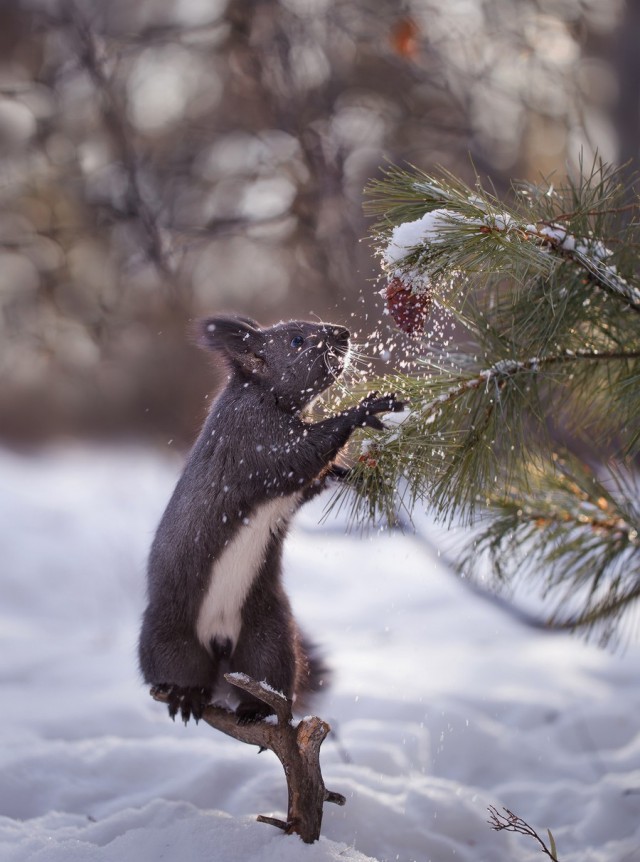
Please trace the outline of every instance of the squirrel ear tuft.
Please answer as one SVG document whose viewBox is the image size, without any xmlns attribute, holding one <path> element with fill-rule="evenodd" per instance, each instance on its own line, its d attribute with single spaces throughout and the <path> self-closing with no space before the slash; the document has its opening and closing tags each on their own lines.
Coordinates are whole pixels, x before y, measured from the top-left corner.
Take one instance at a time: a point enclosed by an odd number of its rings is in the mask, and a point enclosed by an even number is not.
<svg viewBox="0 0 640 862">
<path fill-rule="evenodd" d="M 203 348 L 213 350 L 222 350 L 234 353 L 242 353 L 254 350 L 263 345 L 258 323 L 248 318 L 220 316 L 205 319 L 198 322 L 198 341 Z"/>
<path fill-rule="evenodd" d="M 247 317 L 222 316 L 209 318 L 199 321 L 198 326 L 198 343 L 206 349 L 213 351 L 219 351 L 236 366 L 240 366 L 245 370 L 254 372 L 264 365 L 264 361 L 261 355 L 263 351 L 264 341 L 262 333 L 257 322 Z"/>
<path fill-rule="evenodd" d="M 247 316 L 237 315 L 236 314 L 235 319 L 243 323 L 256 330 L 260 330 L 261 328 L 260 324 L 254 319 Z"/>
</svg>

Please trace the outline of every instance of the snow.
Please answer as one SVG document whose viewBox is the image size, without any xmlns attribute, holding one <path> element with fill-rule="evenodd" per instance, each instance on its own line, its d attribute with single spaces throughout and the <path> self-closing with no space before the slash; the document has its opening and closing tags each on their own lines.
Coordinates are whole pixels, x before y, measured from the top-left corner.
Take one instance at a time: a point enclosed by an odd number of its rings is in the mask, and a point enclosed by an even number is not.
<svg viewBox="0 0 640 862">
<path fill-rule="evenodd" d="M 537 231 L 538 235 L 556 247 L 570 255 L 574 260 L 596 276 L 599 281 L 610 289 L 624 298 L 632 305 L 640 307 L 640 290 L 632 285 L 619 275 L 615 265 L 605 263 L 613 254 L 612 250 L 606 247 L 604 243 L 590 235 L 586 237 L 577 237 L 570 233 L 564 225 L 550 224 L 542 227 Z"/>
<path fill-rule="evenodd" d="M 602 261 L 612 256 L 613 252 L 605 246 L 603 242 L 592 237 L 579 238 L 568 232 L 567 226 L 555 223 L 550 223 L 532 231 L 537 235 L 548 239 L 563 251 L 572 252 L 591 258 L 596 261 Z"/>
<path fill-rule="evenodd" d="M 476 223 L 454 211 L 444 208 L 439 208 L 426 213 L 420 219 L 400 224 L 393 228 L 387 245 L 383 252 L 383 260 L 386 267 L 392 267 L 403 260 L 414 248 L 424 245 L 442 243 L 445 238 L 442 231 L 462 223 Z"/>
<path fill-rule="evenodd" d="M 430 286 L 429 272 L 423 263 L 408 269 L 403 261 L 413 253 L 429 246 L 442 245 L 448 239 L 447 232 L 460 227 L 469 227 L 504 235 L 504 239 L 538 243 L 543 252 L 548 253 L 555 248 L 565 253 L 595 276 L 600 283 L 621 296 L 633 306 L 640 306 L 640 290 L 619 275 L 616 266 L 604 263 L 614 254 L 603 242 L 591 236 L 579 238 L 570 233 L 565 225 L 554 223 L 520 224 L 508 213 L 483 213 L 481 217 L 473 218 L 447 208 L 439 208 L 426 213 L 421 218 L 395 226 L 388 237 L 386 245 L 380 249 L 383 267 L 389 277 L 396 277 L 412 286 L 413 293 L 423 291 Z M 477 204 L 475 196 L 471 196 L 468 202 Z"/>
<path fill-rule="evenodd" d="M 134 650 L 143 602 L 145 556 L 157 522 L 179 472 L 181 459 L 142 451 L 70 448 L 28 457 L 0 451 L 0 552 L 2 579 L 0 672 L 4 703 L 0 765 L 0 859 L 4 862 L 125 862 L 178 858 L 196 862 L 384 862 L 530 862 L 543 857 L 531 839 L 489 829 L 487 806 L 509 807 L 545 835 L 552 829 L 561 862 L 638 862 L 640 858 L 640 646 L 631 643 L 624 653 L 608 653 L 572 637 L 535 630 L 447 573 L 434 550 L 414 535 L 346 533 L 340 520 L 320 523 L 326 496 L 301 511 L 284 553 L 288 586 L 296 612 L 310 634 L 323 645 L 336 678 L 316 711 L 334 727 L 321 752 L 326 787 L 347 796 L 346 807 L 326 806 L 321 840 L 310 847 L 254 819 L 258 813 L 283 817 L 287 791 L 281 766 L 270 752 L 260 753 L 207 727 L 170 722 L 165 707 L 152 700 L 138 677 Z M 435 536 L 426 518 L 419 530 Z"/>
<path fill-rule="evenodd" d="M 390 272 L 417 248 L 444 243 L 448 239 L 447 232 L 460 227 L 487 228 L 500 233 L 510 234 L 514 230 L 522 230 L 515 219 L 507 213 L 486 213 L 477 218 L 466 216 L 459 212 L 446 208 L 439 208 L 427 212 L 419 219 L 399 224 L 392 229 L 385 247 L 382 251 L 383 266 Z"/>
<path fill-rule="evenodd" d="M 565 225 L 555 224 L 543 225 L 538 229 L 535 225 L 532 233 L 550 239 L 554 244 L 558 244 L 561 246 L 570 235 Z"/>
</svg>

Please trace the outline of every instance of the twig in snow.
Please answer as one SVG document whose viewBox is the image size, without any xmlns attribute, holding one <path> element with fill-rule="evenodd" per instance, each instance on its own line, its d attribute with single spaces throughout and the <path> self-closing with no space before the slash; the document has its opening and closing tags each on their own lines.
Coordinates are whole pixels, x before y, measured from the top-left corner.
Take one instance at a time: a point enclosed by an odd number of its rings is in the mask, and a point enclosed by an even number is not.
<svg viewBox="0 0 640 862">
<path fill-rule="evenodd" d="M 490 817 L 488 822 L 491 828 L 497 831 L 507 831 L 529 836 L 535 839 L 539 844 L 543 852 L 554 862 L 559 862 L 556 853 L 556 847 L 554 838 L 550 830 L 547 830 L 550 846 L 549 848 L 533 827 L 517 815 L 505 807 L 503 807 L 504 814 L 499 813 L 497 809 L 493 806 L 489 806 Z"/>
</svg>

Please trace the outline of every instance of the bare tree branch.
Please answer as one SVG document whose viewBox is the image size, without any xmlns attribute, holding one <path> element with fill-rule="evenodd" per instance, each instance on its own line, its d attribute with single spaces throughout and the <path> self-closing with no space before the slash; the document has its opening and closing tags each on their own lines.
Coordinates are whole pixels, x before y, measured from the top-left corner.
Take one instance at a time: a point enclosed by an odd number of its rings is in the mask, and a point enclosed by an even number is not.
<svg viewBox="0 0 640 862">
<path fill-rule="evenodd" d="M 140 224 L 145 238 L 147 255 L 154 265 L 171 298 L 175 299 L 176 286 L 167 248 L 157 218 L 144 193 L 139 174 L 139 156 L 133 143 L 134 135 L 126 116 L 125 107 L 119 104 L 106 71 L 99 44 L 91 27 L 79 10 L 74 0 L 66 0 L 64 8 L 72 26 L 79 62 L 86 71 L 100 96 L 100 104 L 105 124 L 117 145 L 128 183 L 128 206 Z"/>
<path fill-rule="evenodd" d="M 274 710 L 275 717 L 253 723 L 239 724 L 235 714 L 219 707 L 208 706 L 201 717 L 212 727 L 242 742 L 273 751 L 281 762 L 285 772 L 288 790 L 288 809 L 286 821 L 262 815 L 257 820 L 276 826 L 288 834 L 297 833 L 305 843 L 313 843 L 320 835 L 324 801 L 344 806 L 346 799 L 340 794 L 326 789 L 321 774 L 319 760 L 320 746 L 330 731 L 330 726 L 318 717 L 306 717 L 298 721 L 293 718 L 291 701 L 264 683 L 260 683 L 243 674 L 224 674 L 228 682 L 260 699 Z M 151 689 L 151 695 L 158 701 L 167 702 L 166 693 Z"/>
</svg>

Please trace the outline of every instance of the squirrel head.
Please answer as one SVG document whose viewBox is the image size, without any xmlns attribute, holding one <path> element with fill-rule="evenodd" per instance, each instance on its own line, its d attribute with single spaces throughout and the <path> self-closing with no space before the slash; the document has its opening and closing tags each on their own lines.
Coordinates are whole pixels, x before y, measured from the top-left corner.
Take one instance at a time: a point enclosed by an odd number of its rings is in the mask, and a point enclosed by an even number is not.
<svg viewBox="0 0 640 862">
<path fill-rule="evenodd" d="M 305 321 L 290 321 L 263 328 L 255 321 L 245 317 L 221 316 L 206 319 L 200 322 L 201 342 L 204 347 L 221 355 L 228 367 L 232 378 L 253 383 L 272 393 L 280 405 L 286 409 L 299 410 L 305 407 L 335 380 L 343 370 L 348 357 L 350 332 L 342 326 L 331 324 L 318 324 Z"/>
</svg>

